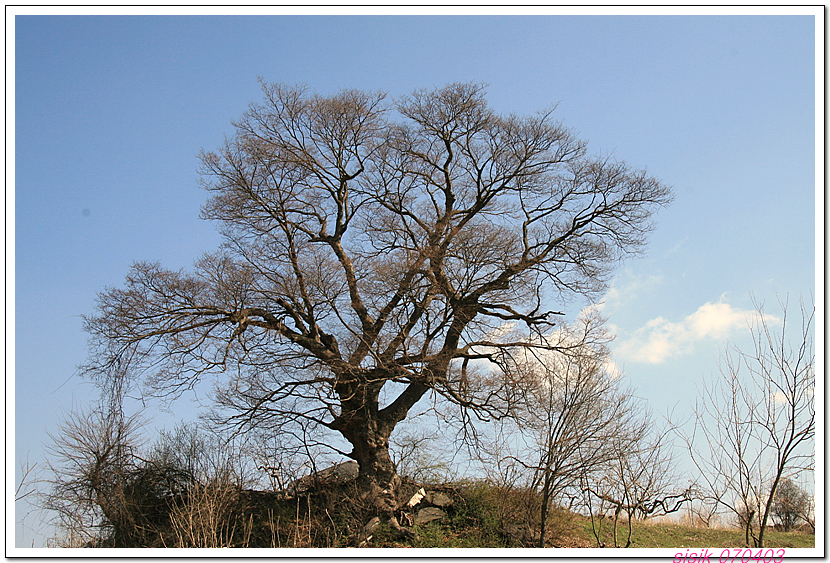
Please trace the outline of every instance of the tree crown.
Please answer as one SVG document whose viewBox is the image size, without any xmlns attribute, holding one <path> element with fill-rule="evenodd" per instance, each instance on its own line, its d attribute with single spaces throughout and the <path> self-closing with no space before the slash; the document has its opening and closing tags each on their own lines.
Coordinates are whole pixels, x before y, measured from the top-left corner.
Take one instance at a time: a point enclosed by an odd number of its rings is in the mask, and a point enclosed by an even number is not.
<svg viewBox="0 0 830 563">
<path fill-rule="evenodd" d="M 263 84 L 264 98 L 234 123 L 235 133 L 218 151 L 200 153 L 202 185 L 211 194 L 202 216 L 218 222 L 225 241 L 218 251 L 200 258 L 193 272 L 166 270 L 157 264 L 135 263 L 123 289 L 110 289 L 99 295 L 98 314 L 85 320 L 94 348 L 87 370 L 111 379 L 144 372 L 154 392 L 173 395 L 193 385 L 206 372 L 224 371 L 229 379 L 218 390 L 219 401 L 239 411 L 245 421 L 291 414 L 345 433 L 345 413 L 374 408 L 381 428 L 391 429 L 429 388 L 465 407 L 501 413 L 517 381 L 511 378 L 517 350 L 552 347 L 544 335 L 555 323 L 549 300 L 578 294 L 595 296 L 620 258 L 641 251 L 655 210 L 671 201 L 671 189 L 646 173 L 605 157 L 592 157 L 574 133 L 553 119 L 553 109 L 528 117 L 498 114 L 488 107 L 482 85 L 461 83 L 415 93 L 391 103 L 384 94 L 347 90 L 325 97 L 297 87 Z M 390 381 L 404 385 L 402 392 L 381 410 L 377 404 L 381 388 Z M 491 369 L 467 370 L 468 362 L 487 361 Z"/>
</svg>

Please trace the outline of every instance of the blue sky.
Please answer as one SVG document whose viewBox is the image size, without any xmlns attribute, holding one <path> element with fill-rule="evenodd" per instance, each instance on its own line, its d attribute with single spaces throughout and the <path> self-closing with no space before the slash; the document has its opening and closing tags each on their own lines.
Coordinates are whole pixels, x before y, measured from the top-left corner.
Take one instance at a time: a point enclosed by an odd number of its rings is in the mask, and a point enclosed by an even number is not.
<svg viewBox="0 0 830 563">
<path fill-rule="evenodd" d="M 660 213 L 645 256 L 627 261 L 617 272 L 602 308 L 616 334 L 615 359 L 634 388 L 660 413 L 671 407 L 686 413 L 702 379 L 717 370 L 717 356 L 726 341 L 747 344 L 746 315 L 752 308 L 751 296 L 772 306 L 777 298 L 815 295 L 821 311 L 823 283 L 817 285 L 817 262 L 816 211 L 824 178 L 816 178 L 817 131 L 815 18 L 803 9 L 802 15 L 688 16 L 597 15 L 463 16 L 17 16 L 14 21 L 14 73 L 7 76 L 7 96 L 14 95 L 14 138 L 6 137 L 14 149 L 13 205 L 7 204 L 7 263 L 7 304 L 14 304 L 14 316 L 7 314 L 7 339 L 14 337 L 14 395 L 7 394 L 8 413 L 14 408 L 14 449 L 7 454 L 8 466 L 27 460 L 42 464 L 43 447 L 62 412 L 89 401 L 94 389 L 72 376 L 87 351 L 80 315 L 92 312 L 97 291 L 120 284 L 133 260 L 157 260 L 171 268 L 186 267 L 220 241 L 213 225 L 197 218 L 206 194 L 197 186 L 197 151 L 217 148 L 249 103 L 262 98 L 257 79 L 304 84 L 323 94 L 346 88 L 386 91 L 393 97 L 456 81 L 487 82 L 489 102 L 498 112 L 528 114 L 558 102 L 557 117 L 589 141 L 590 152 L 608 154 L 648 171 L 675 188 L 675 203 Z M 17 545 L 42 545 L 45 533 L 34 515 L 16 527 Z M 585 303 L 574 302 L 567 311 L 574 316 Z"/>
</svg>

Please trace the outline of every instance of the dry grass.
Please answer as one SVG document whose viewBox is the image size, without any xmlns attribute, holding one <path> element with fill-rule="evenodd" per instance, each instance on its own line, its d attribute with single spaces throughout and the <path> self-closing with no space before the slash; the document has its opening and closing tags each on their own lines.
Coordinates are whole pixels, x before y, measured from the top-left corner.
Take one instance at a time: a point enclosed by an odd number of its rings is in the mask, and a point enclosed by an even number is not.
<svg viewBox="0 0 830 563">
<path fill-rule="evenodd" d="M 238 544 L 245 545 L 249 543 L 252 529 L 253 515 L 246 519 L 244 512 L 240 511 L 240 497 L 238 488 L 215 483 L 205 485 L 197 484 L 189 490 L 186 501 L 174 504 L 169 516 L 172 534 L 175 538 L 174 547 L 215 548 L 232 547 Z"/>
</svg>

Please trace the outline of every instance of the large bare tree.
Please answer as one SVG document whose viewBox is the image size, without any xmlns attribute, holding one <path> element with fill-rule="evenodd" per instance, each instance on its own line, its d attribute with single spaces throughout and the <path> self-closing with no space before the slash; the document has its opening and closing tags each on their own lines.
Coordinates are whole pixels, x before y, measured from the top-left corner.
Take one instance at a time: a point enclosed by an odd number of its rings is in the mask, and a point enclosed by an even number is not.
<svg viewBox="0 0 830 563">
<path fill-rule="evenodd" d="M 235 133 L 218 151 L 201 154 L 203 186 L 212 194 L 202 216 L 218 222 L 225 242 L 218 251 L 200 258 L 192 272 L 172 271 L 152 263 L 134 264 L 124 286 L 100 293 L 97 313 L 85 320 L 93 345 L 86 373 L 104 382 L 139 377 L 154 394 L 176 397 L 209 374 L 220 373 L 217 399 L 240 428 L 275 428 L 288 422 L 339 433 L 353 448 L 345 454 L 359 462 L 359 484 L 378 512 L 390 516 L 395 508 L 396 471 L 388 450 L 390 433 L 424 395 L 431 392 L 484 417 L 506 415 L 519 380 L 513 368 L 515 350 L 550 347 L 543 336 L 555 323 L 550 304 L 576 294 L 590 295 L 602 290 L 618 259 L 641 250 L 655 210 L 671 201 L 671 189 L 646 173 L 606 157 L 591 157 L 575 134 L 553 119 L 552 109 L 530 117 L 497 114 L 487 106 L 482 86 L 464 83 L 416 93 L 390 103 L 384 94 L 349 90 L 325 97 L 300 88 L 263 84 L 264 98 L 235 123 Z M 489 369 L 466 369 L 472 360 L 485 360 Z"/>
</svg>

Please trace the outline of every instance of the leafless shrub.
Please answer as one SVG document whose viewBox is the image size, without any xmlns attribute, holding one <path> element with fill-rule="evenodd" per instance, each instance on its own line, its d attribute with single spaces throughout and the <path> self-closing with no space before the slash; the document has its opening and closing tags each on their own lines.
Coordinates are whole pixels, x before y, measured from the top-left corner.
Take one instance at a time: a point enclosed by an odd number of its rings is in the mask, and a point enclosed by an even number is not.
<svg viewBox="0 0 830 563">
<path fill-rule="evenodd" d="M 49 452 L 51 460 L 48 468 L 52 478 L 48 479 L 51 489 L 46 495 L 45 507 L 55 512 L 60 525 L 72 539 L 72 543 L 85 542 L 96 544 L 106 537 L 112 538 L 116 545 L 131 541 L 138 526 L 136 499 L 129 497 L 131 480 L 138 468 L 133 453 L 140 444 L 137 436 L 138 418 L 124 416 L 121 411 L 112 409 L 107 405 L 99 405 L 93 408 L 71 413 L 66 417 L 57 434 L 53 436 Z"/>
<path fill-rule="evenodd" d="M 32 513 L 38 511 L 37 502 L 43 484 L 42 469 L 36 462 L 32 463 L 27 459 L 19 461 L 19 469 L 14 496 L 15 524 L 20 530 L 24 530 L 31 529 L 26 520 Z"/>
<path fill-rule="evenodd" d="M 798 522 L 802 520 L 815 529 L 814 519 L 811 515 L 811 496 L 800 488 L 790 479 L 783 479 L 779 484 L 774 496 L 772 507 L 772 515 L 778 522 L 784 531 L 788 532 L 795 528 Z"/>
<path fill-rule="evenodd" d="M 610 462 L 584 474 L 582 485 L 584 504 L 591 516 L 592 530 L 598 545 L 602 547 L 606 544 L 602 531 L 604 518 L 610 520 L 613 547 L 627 547 L 631 545 L 634 525 L 637 520 L 642 521 L 652 516 L 672 514 L 680 510 L 684 504 L 691 501 L 691 490 L 677 487 L 677 479 L 673 471 L 674 461 L 670 448 L 668 429 L 661 430 L 656 427 L 647 412 L 640 415 L 635 425 L 626 429 L 627 440 L 616 442 L 616 454 Z M 623 521 L 627 522 L 627 535 L 623 543 L 618 536 L 619 524 Z"/>
<path fill-rule="evenodd" d="M 452 455 L 445 450 L 437 430 L 428 431 L 418 427 L 406 426 L 401 432 L 390 437 L 390 449 L 398 474 L 420 483 L 440 483 L 452 480 L 451 459 Z"/>
</svg>

